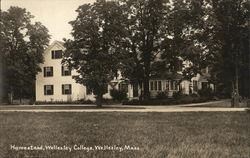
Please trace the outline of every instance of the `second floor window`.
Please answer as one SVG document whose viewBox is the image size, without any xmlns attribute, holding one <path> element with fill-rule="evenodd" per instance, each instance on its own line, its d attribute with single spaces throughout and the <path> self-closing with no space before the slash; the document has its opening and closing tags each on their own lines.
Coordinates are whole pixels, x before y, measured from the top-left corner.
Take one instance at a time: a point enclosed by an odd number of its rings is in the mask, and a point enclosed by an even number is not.
<svg viewBox="0 0 250 158">
<path fill-rule="evenodd" d="M 62 57 L 62 50 L 53 50 L 51 51 L 52 57 L 52 59 L 61 59 Z"/>
<path fill-rule="evenodd" d="M 62 72 L 62 76 L 71 76 L 71 70 L 66 66 L 62 66 L 61 68 Z"/>
<path fill-rule="evenodd" d="M 53 67 L 44 67 L 44 77 L 49 77 L 53 76 Z"/>
</svg>

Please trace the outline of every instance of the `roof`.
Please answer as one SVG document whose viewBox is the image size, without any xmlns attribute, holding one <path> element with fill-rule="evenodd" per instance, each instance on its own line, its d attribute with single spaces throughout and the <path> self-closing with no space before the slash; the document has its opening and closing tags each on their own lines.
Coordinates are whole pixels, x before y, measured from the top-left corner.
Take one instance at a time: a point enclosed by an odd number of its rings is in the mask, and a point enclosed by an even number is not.
<svg viewBox="0 0 250 158">
<path fill-rule="evenodd" d="M 163 72 L 165 73 L 157 74 L 150 76 L 150 79 L 157 79 L 160 80 L 158 79 L 163 80 L 179 80 L 183 79 L 183 76 L 181 74 L 169 72 Z"/>
<path fill-rule="evenodd" d="M 51 42 L 53 43 L 49 45 L 47 49 L 46 47 L 46 50 L 44 51 L 46 51 L 52 48 L 53 46 L 57 44 L 58 45 L 64 49 L 65 47 L 64 46 L 64 42 L 55 40 L 56 41 Z"/>
</svg>

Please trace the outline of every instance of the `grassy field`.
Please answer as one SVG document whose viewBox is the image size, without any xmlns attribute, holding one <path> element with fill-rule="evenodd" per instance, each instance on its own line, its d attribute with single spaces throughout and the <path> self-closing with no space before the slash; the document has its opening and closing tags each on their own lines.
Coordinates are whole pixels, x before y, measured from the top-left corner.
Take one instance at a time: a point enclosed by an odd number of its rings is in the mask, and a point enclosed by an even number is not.
<svg viewBox="0 0 250 158">
<path fill-rule="evenodd" d="M 198 112 L 176 113 L 81 113 L 26 113 L 16 112 L 10 113 L 0 112 L 0 157 L 3 158 L 27 157 L 32 158 L 45 158 L 49 157 L 54 158 L 92 158 L 96 157 L 105 158 L 128 158 L 132 157 L 141 158 L 221 158 L 250 158 L 250 112 Z M 81 145 L 87 147 L 103 146 L 104 145 L 122 147 L 126 145 L 140 150 L 125 150 L 121 151 L 117 150 L 92 150 L 88 152 L 84 150 L 62 151 L 58 150 L 30 151 L 25 151 L 21 150 L 17 151 L 9 149 L 11 145 L 20 146 L 41 146 L 52 145 L 72 147 Z"/>
</svg>

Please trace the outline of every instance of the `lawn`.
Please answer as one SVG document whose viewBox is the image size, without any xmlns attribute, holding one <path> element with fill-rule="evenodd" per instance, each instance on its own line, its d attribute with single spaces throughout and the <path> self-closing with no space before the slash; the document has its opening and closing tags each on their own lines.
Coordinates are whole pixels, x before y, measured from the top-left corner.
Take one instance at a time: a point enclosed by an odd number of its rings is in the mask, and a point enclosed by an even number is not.
<svg viewBox="0 0 250 158">
<path fill-rule="evenodd" d="M 250 112 L 197 112 L 175 113 L 121 113 L 117 112 L 83 113 L 50 113 L 0 112 L 0 158 L 30 157 L 39 158 L 45 157 L 57 158 L 92 158 L 96 157 L 105 158 L 128 158 L 132 157 L 141 158 L 215 158 L 250 158 L 250 144 L 249 140 L 250 136 Z M 88 152 L 84 150 L 60 151 L 62 150 L 34 150 L 25 151 L 21 150 L 17 151 L 9 149 L 11 145 L 20 146 L 41 146 L 52 145 L 72 147 L 75 145 L 85 147 L 93 147 L 94 149 Z M 102 146 L 104 145 L 111 147 L 125 147 L 125 145 L 135 148 L 125 148 L 131 150 L 95 150 L 95 146 Z"/>
</svg>

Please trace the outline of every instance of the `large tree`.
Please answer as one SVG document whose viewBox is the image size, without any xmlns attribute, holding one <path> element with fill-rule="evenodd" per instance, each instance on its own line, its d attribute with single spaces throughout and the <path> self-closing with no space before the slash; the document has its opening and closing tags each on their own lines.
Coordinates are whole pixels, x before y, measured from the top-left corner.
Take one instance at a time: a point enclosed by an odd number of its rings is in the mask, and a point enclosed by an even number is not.
<svg viewBox="0 0 250 158">
<path fill-rule="evenodd" d="M 76 80 L 76 82 L 80 83 L 84 85 L 96 95 L 96 101 L 97 107 L 102 107 L 102 99 L 105 92 L 110 81 L 114 79 L 117 75 L 118 68 L 120 63 L 119 61 L 121 52 L 120 47 L 120 39 L 123 34 L 122 27 L 123 29 L 122 22 L 123 20 L 121 8 L 120 9 L 117 2 L 98 1 L 93 4 L 85 4 L 81 6 L 76 10 L 78 14 L 77 18 L 73 21 L 70 22 L 73 28 L 72 32 L 73 40 L 66 40 L 65 47 L 66 45 L 66 50 L 64 56 L 63 63 L 68 65 L 71 69 L 75 69 L 79 74 L 72 77 Z"/>
<path fill-rule="evenodd" d="M 240 91 L 242 91 L 245 96 L 249 93 L 249 87 L 246 85 L 249 84 L 249 27 L 248 23 L 249 19 L 249 9 L 250 3 L 246 0 L 212 0 L 208 1 L 210 5 L 207 9 L 209 10 L 208 15 L 209 19 L 207 25 L 209 26 L 206 29 L 208 33 L 207 40 L 207 45 L 210 51 L 211 55 L 211 63 L 213 64 L 212 75 L 213 79 L 217 85 L 219 91 L 231 92 L 232 100 L 232 106 L 236 107 L 239 106 Z"/>
<path fill-rule="evenodd" d="M 152 63 L 156 60 L 157 56 L 161 51 L 162 40 L 166 38 L 166 29 L 164 24 L 165 18 L 165 13 L 167 12 L 168 8 L 166 1 L 162 0 L 122 0 L 122 4 L 123 14 L 126 18 L 124 20 L 126 36 L 123 40 L 125 48 L 127 52 L 129 60 L 125 60 L 125 69 L 123 69 L 123 74 L 129 79 L 139 83 L 142 87 L 143 91 L 143 99 L 150 99 L 149 86 L 149 81 L 152 70 Z"/>
<path fill-rule="evenodd" d="M 43 56 L 42 54 L 44 50 L 48 45 L 49 41 L 49 36 L 47 28 L 39 22 L 32 23 L 31 20 L 33 16 L 23 8 L 15 7 L 11 7 L 6 11 L 1 12 L 0 33 L 0 46 L 1 52 L 0 56 L 2 69 L 2 78 L 4 85 L 4 96 L 9 95 L 9 103 L 12 103 L 13 98 L 14 94 L 21 98 L 24 93 L 30 97 L 34 97 L 34 83 L 36 74 L 41 70 L 39 64 L 43 62 Z"/>
</svg>

